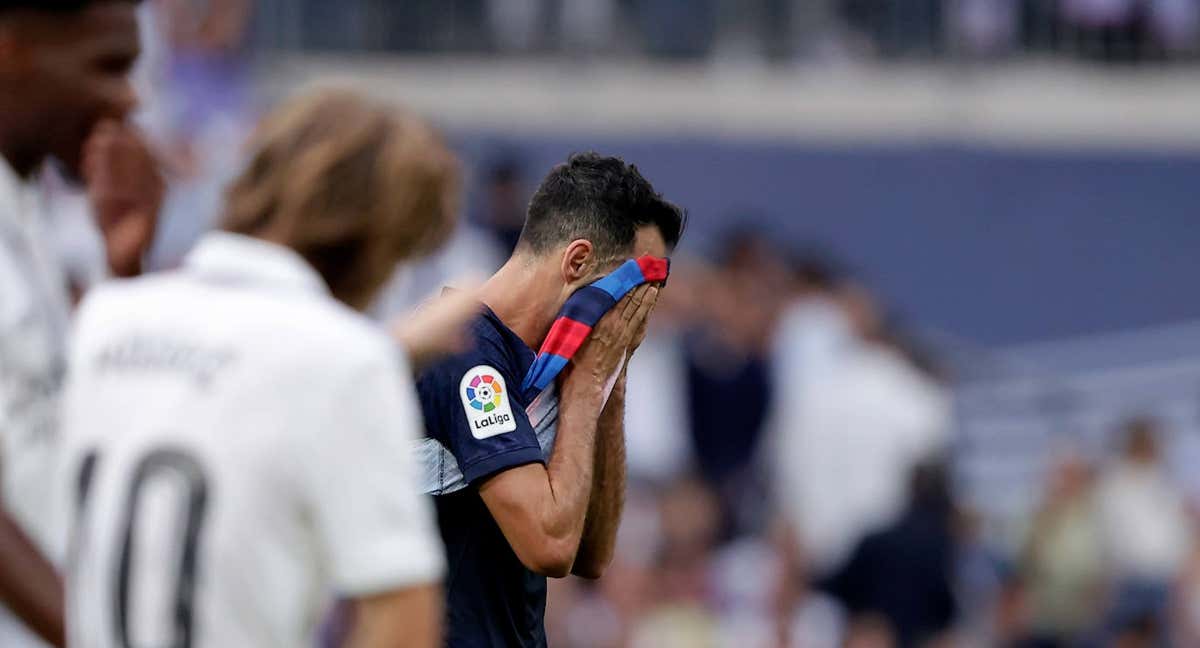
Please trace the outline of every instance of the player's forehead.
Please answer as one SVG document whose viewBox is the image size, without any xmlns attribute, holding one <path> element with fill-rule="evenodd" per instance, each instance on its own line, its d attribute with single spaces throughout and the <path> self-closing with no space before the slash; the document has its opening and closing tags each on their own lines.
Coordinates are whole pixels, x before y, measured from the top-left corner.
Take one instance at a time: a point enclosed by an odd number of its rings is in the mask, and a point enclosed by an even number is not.
<svg viewBox="0 0 1200 648">
<path fill-rule="evenodd" d="M 97 2 L 77 12 L 62 14 L 47 14 L 39 16 L 37 25 L 46 42 L 57 49 L 65 47 L 88 56 L 134 59 L 140 54 L 139 27 L 134 3 L 121 0 L 114 0 L 107 2 Z"/>
<path fill-rule="evenodd" d="M 633 242 L 625 251 L 619 252 L 617 256 L 600 265 L 597 270 L 597 275 L 603 275 L 613 271 L 627 260 L 634 259 L 647 255 L 661 258 L 667 256 L 669 251 L 664 238 L 658 227 L 654 225 L 646 225 L 638 228 Z"/>
<path fill-rule="evenodd" d="M 135 58 L 140 52 L 139 27 L 134 3 L 122 1 L 98 2 L 79 14 L 80 34 L 91 49 L 113 55 L 119 55 Z"/>
<path fill-rule="evenodd" d="M 668 252 L 665 240 L 660 229 L 654 225 L 647 225 L 639 228 L 635 235 L 631 257 L 636 258 L 646 255 L 658 257 L 666 257 Z"/>
</svg>

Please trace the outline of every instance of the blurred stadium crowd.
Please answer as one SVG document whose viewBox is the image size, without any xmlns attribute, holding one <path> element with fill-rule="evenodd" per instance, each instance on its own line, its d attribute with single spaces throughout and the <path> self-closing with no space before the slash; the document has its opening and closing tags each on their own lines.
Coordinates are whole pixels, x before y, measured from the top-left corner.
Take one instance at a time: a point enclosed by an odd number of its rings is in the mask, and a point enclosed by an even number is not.
<svg viewBox="0 0 1200 648">
<path fill-rule="evenodd" d="M 627 430 L 630 490 L 614 568 L 601 581 L 553 581 L 547 618 L 551 645 L 581 647 L 765 646 L 883 648 L 891 646 L 1200 646 L 1200 555 L 1195 504 L 1164 467 L 1154 420 L 1130 420 L 1105 458 L 1063 450 L 1040 486 L 1040 503 L 1013 538 L 996 536 L 956 487 L 954 379 L 930 349 L 888 317 L 887 295 L 873 294 L 826 249 L 794 247 L 759 229 L 739 227 L 735 215 L 720 243 L 703 254 L 684 245 L 650 333 L 631 370 Z M 654 57 L 696 59 L 729 54 L 783 61 L 799 58 L 926 57 L 1051 53 L 1110 61 L 1191 58 L 1200 42 L 1200 0 L 762 0 L 754 3 L 707 0 L 468 0 L 442 1 L 325 0 L 214 0 L 208 3 L 149 3 L 152 38 L 142 70 L 147 126 L 170 156 L 173 187 L 152 266 L 171 268 L 200 232 L 237 160 L 236 145 L 255 118 L 245 52 L 259 46 L 278 48 L 529 53 L 642 53 Z M 541 173 L 513 154 L 470 171 L 478 184 L 479 206 L 443 252 L 399 274 L 374 310 L 381 318 L 403 311 L 468 270 L 483 275 L 497 268 L 515 244 L 529 192 Z M 63 252 L 81 285 L 87 283 L 100 254 L 82 231 L 63 226 Z"/>
</svg>

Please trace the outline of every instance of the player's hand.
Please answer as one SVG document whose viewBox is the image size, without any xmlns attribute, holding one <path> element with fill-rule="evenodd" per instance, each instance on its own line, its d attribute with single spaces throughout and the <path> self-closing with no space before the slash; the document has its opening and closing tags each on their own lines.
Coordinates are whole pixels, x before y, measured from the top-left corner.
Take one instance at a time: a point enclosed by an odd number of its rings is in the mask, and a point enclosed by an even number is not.
<svg viewBox="0 0 1200 648">
<path fill-rule="evenodd" d="M 635 289 L 614 306 L 593 329 L 586 342 L 576 355 L 570 372 L 565 379 L 570 387 L 581 385 L 585 388 L 602 390 L 630 351 L 635 335 L 644 328 L 644 323 L 657 300 L 658 287 L 650 285 L 644 285 Z"/>
<path fill-rule="evenodd" d="M 393 338 L 406 349 L 414 371 L 418 371 L 445 356 L 464 351 L 469 343 L 468 325 L 482 312 L 482 304 L 475 289 L 448 291 L 418 307 L 415 311 L 393 323 L 391 329 Z"/>
<path fill-rule="evenodd" d="M 640 324 L 633 329 L 628 353 L 631 358 L 645 339 L 647 333 L 650 316 L 657 304 L 661 288 L 659 285 L 648 285 L 640 287 L 646 289 L 643 299 L 648 305 L 648 309 Z"/>
<path fill-rule="evenodd" d="M 152 243 L 156 229 L 159 211 L 165 194 L 165 184 L 159 162 L 140 132 L 130 125 L 113 120 L 103 120 L 94 128 L 84 146 L 82 171 L 88 194 L 99 228 L 103 235 L 110 267 L 115 275 L 129 277 L 140 273 L 142 258 Z"/>
</svg>

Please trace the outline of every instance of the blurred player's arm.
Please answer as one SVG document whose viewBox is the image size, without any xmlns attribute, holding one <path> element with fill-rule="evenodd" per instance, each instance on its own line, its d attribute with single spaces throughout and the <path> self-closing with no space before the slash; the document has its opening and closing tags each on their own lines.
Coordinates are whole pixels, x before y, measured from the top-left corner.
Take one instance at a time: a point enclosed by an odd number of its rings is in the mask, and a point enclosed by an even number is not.
<svg viewBox="0 0 1200 648">
<path fill-rule="evenodd" d="M 354 601 L 354 612 L 353 631 L 345 648 L 434 648 L 441 645 L 442 592 L 438 586 L 428 585 L 373 596 L 363 597 Z"/>
<path fill-rule="evenodd" d="M 34 632 L 52 645 L 61 647 L 65 645 L 63 586 L 57 573 L 6 511 L 0 510 L 0 601 L 11 610 Z"/>
<path fill-rule="evenodd" d="M 412 371 L 418 373 L 430 364 L 445 356 L 463 351 L 467 348 L 469 341 L 468 329 L 470 323 L 481 313 L 482 305 L 476 289 L 448 291 L 424 304 L 394 322 L 391 326 L 391 335 L 407 352 Z"/>
<path fill-rule="evenodd" d="M 347 373 L 332 365 L 325 376 L 314 376 L 314 392 L 327 394 L 329 398 L 313 399 L 315 410 L 304 415 L 314 423 L 304 436 L 308 441 L 296 475 L 307 490 L 307 500 L 330 563 L 333 589 L 356 603 L 351 646 L 436 646 L 440 640 L 440 583 L 445 564 L 431 503 L 419 490 L 411 445 L 417 438 L 422 423 L 411 377 L 388 358 L 388 342 L 348 350 L 359 362 Z"/>
<path fill-rule="evenodd" d="M 605 387 L 625 356 L 633 333 L 648 312 L 648 303 L 635 308 L 625 308 L 633 299 L 627 296 L 595 327 L 560 386 L 558 430 L 554 449 L 546 466 L 530 464 L 507 470 L 488 479 L 479 488 L 480 495 L 519 559 L 533 572 L 560 579 L 570 573 L 579 550 L 593 489 L 597 430 L 604 403 Z"/>
<path fill-rule="evenodd" d="M 572 573 L 583 578 L 598 579 L 611 562 L 614 554 L 617 534 L 623 510 L 626 481 L 626 461 L 624 425 L 626 384 L 628 361 L 622 367 L 621 373 L 605 406 L 598 423 L 593 480 L 593 490 L 586 518 L 583 536 Z M 649 316 L 657 302 L 659 290 L 657 286 L 647 285 L 638 288 L 624 308 L 645 309 L 645 315 L 635 327 L 629 346 L 629 356 L 634 352 L 644 339 Z"/>
</svg>

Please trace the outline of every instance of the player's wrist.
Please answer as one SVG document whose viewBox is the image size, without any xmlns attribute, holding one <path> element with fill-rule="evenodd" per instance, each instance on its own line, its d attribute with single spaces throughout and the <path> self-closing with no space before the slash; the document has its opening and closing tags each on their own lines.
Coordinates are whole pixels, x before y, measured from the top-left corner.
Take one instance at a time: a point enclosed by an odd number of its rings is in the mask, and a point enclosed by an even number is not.
<svg viewBox="0 0 1200 648">
<path fill-rule="evenodd" d="M 603 407 L 604 399 L 604 379 L 587 373 L 583 375 L 575 373 L 564 383 L 562 395 L 560 399 L 560 409 L 564 414 L 568 412 L 594 412 L 597 416 Z"/>
<path fill-rule="evenodd" d="M 627 377 L 627 362 L 626 366 L 622 368 L 620 372 L 616 377 L 610 390 L 606 402 L 606 408 L 613 403 L 623 403 L 626 395 Z"/>
<path fill-rule="evenodd" d="M 607 378 L 615 368 L 615 363 L 610 370 L 606 371 L 605 363 L 592 356 L 581 358 L 574 362 L 564 380 L 564 390 L 581 390 L 585 391 L 596 390 L 603 390 Z"/>
</svg>

